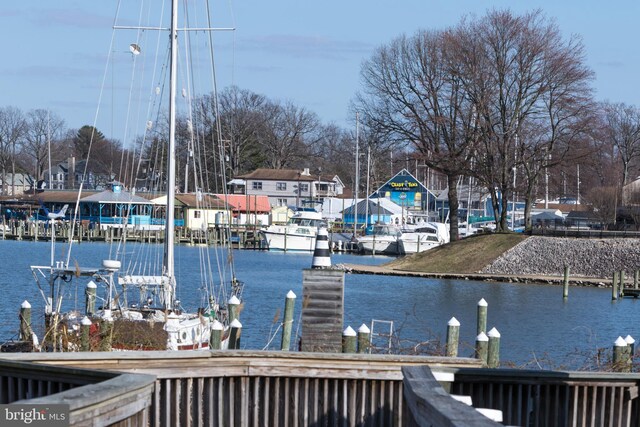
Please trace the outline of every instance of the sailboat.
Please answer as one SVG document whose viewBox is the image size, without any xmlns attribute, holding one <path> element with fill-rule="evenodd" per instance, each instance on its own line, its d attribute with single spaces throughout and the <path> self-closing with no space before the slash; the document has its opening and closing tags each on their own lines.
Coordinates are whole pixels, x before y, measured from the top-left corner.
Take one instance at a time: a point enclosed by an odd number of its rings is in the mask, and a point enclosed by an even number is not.
<svg viewBox="0 0 640 427">
<path fill-rule="evenodd" d="M 118 200 L 127 212 L 118 227 L 123 239 L 111 253 L 115 255 L 96 267 L 86 268 L 71 262 L 71 241 L 65 259 L 54 260 L 55 242 L 53 232 L 51 243 L 52 253 L 50 266 L 31 266 L 32 271 L 41 294 L 45 301 L 45 333 L 37 346 L 48 351 L 100 350 L 190 350 L 209 349 L 213 331 L 222 331 L 221 347 L 226 346 L 225 331 L 229 330 L 229 324 L 238 317 L 243 285 L 235 276 L 235 268 L 225 269 L 225 275 L 231 270 L 231 278 L 227 281 L 221 274 L 218 280 L 211 277 L 204 279 L 211 283 L 200 287 L 209 293 L 196 311 L 186 311 L 177 297 L 178 282 L 175 268 L 176 132 L 178 9 L 178 0 L 172 0 L 171 8 L 168 111 L 169 128 L 165 163 L 166 193 L 164 199 L 164 238 L 162 261 L 154 266 L 143 265 L 142 258 L 131 255 L 131 248 L 126 246 L 126 235 L 130 230 L 132 206 L 140 197 L 135 194 L 135 185 L 129 192 L 121 182 L 112 182 L 110 188 L 101 194 L 90 196 Z M 64 301 L 72 289 L 82 286 L 76 282 L 85 283 L 85 308 L 63 309 L 70 304 Z M 234 261 L 232 252 L 219 254 L 214 248 L 215 255 L 201 254 L 201 262 L 209 266 Z M 197 201 L 211 199 L 198 187 Z M 81 184 L 74 214 L 78 213 L 84 179 Z M 139 44 L 133 44 L 132 53 L 140 54 Z M 214 284 L 219 287 L 217 294 L 213 290 Z M 208 256 L 217 256 L 213 262 Z"/>
</svg>

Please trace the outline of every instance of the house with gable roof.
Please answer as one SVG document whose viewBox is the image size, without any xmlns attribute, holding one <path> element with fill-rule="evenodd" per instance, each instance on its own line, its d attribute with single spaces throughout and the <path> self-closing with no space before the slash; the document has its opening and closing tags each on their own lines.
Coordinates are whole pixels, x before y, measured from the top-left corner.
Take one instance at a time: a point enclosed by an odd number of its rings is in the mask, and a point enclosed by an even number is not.
<svg viewBox="0 0 640 427">
<path fill-rule="evenodd" d="M 259 168 L 250 173 L 238 176 L 228 183 L 229 194 L 243 194 L 249 196 L 267 196 L 271 207 L 286 206 L 299 206 L 314 207 L 319 204 L 327 197 L 334 197 L 342 194 L 345 186 L 337 175 L 319 173 L 313 174 L 306 168 L 302 170 L 294 169 L 271 169 Z"/>
</svg>

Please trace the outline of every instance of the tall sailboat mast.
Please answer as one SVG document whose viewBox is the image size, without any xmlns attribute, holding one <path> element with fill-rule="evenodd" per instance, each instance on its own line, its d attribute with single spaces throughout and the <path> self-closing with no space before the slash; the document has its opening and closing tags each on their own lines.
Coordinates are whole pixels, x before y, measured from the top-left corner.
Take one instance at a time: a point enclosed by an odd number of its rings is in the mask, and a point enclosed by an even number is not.
<svg viewBox="0 0 640 427">
<path fill-rule="evenodd" d="M 175 182 L 175 143 L 176 119 L 177 64 L 178 6 L 178 0 L 172 0 L 172 8 L 170 34 L 170 79 L 169 102 L 169 135 L 167 167 L 167 190 L 164 259 L 163 265 L 164 273 L 169 282 L 165 285 L 165 306 L 168 310 L 172 308 L 175 283 L 174 260 L 174 250 Z"/>
</svg>

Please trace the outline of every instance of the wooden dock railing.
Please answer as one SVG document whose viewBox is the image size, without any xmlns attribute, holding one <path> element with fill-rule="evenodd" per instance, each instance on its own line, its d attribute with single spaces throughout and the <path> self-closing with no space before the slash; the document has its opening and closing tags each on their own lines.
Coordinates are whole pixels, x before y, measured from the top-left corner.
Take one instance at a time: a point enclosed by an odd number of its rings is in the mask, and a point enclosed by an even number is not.
<svg viewBox="0 0 640 427">
<path fill-rule="evenodd" d="M 444 369 L 444 370 L 453 374 L 455 379 L 451 385 L 451 394 L 470 396 L 474 406 L 496 409 L 502 411 L 504 424 L 535 427 L 542 426 L 640 426 L 640 402 L 638 398 L 638 387 L 640 383 L 640 375 L 625 373 L 543 371 L 506 369 Z"/>
<path fill-rule="evenodd" d="M 475 409 L 500 413 L 503 424 L 521 426 L 640 426 L 638 390 L 640 375 L 593 372 L 566 372 L 483 369 L 477 359 L 407 356 L 245 351 L 233 351 L 170 352 L 52 353 L 2 354 L 5 366 L 12 361 L 35 362 L 37 367 L 14 374 L 10 367 L 4 368 L 1 394 L 13 390 L 12 399 L 31 399 L 60 390 L 65 390 L 49 397 L 48 403 L 77 401 L 71 409 L 80 421 L 84 415 L 108 420 L 117 411 L 127 411 L 131 425 L 172 426 L 225 425 L 231 426 L 390 425 L 492 426 L 497 425 Z M 466 398 L 473 408 L 453 401 L 452 395 Z M 110 371 L 144 374 L 141 378 L 124 376 Z M 29 390 L 47 390 L 47 393 L 24 393 Z M 91 387 L 91 393 L 82 400 L 87 387 Z M 5 377 L 23 379 L 6 381 Z"/>
<path fill-rule="evenodd" d="M 288 352 L 235 351 L 71 353 L 9 354 L 10 358 L 58 366 L 70 366 L 151 374 L 157 377 L 155 390 L 151 400 L 150 426 L 197 426 L 204 425 L 239 426 L 373 425 L 403 425 L 403 383 L 402 366 L 421 365 L 467 367 L 480 366 L 480 360 L 463 358 Z"/>
<path fill-rule="evenodd" d="M 53 405 L 65 405 L 68 409 L 68 425 L 106 425 L 147 426 L 149 418 L 152 397 L 155 386 L 155 377 L 150 375 L 134 374 L 122 374 L 70 367 L 61 367 L 5 360 L 0 359 L 0 403 L 20 405 L 24 407 L 33 407 L 41 408 Z"/>
</svg>

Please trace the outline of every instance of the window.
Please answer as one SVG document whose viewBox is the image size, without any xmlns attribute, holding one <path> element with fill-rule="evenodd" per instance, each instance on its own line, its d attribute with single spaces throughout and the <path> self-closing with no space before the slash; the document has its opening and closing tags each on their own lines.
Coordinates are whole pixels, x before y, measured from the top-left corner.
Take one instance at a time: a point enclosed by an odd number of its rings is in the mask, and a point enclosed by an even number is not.
<svg viewBox="0 0 640 427">
<path fill-rule="evenodd" d="M 255 181 L 253 182 L 252 183 L 252 189 L 255 190 L 262 190 L 262 182 L 259 182 Z"/>
<path fill-rule="evenodd" d="M 286 191 L 287 187 L 286 183 L 284 182 L 277 182 L 276 185 L 276 190 L 279 191 Z"/>
<path fill-rule="evenodd" d="M 277 206 L 287 206 L 287 199 L 285 198 L 278 198 L 277 201 Z"/>
<path fill-rule="evenodd" d="M 308 193 L 309 191 L 309 184 L 307 183 L 303 183 L 299 184 L 300 193 Z"/>
<path fill-rule="evenodd" d="M 201 218 L 201 211 L 199 210 L 194 210 L 194 218 Z"/>
</svg>

